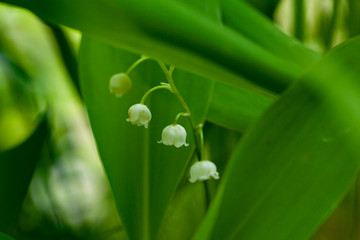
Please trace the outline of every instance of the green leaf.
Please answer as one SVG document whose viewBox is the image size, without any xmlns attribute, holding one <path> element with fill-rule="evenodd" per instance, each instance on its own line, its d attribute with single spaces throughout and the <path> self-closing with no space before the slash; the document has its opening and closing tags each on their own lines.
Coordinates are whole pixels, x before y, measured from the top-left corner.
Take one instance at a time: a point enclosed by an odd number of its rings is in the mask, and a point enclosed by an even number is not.
<svg viewBox="0 0 360 240">
<path fill-rule="evenodd" d="M 262 12 L 268 17 L 272 19 L 273 17 L 274 12 L 276 8 L 276 7 L 280 1 L 281 0 L 244 0 L 247 2 L 252 5 L 260 11 Z"/>
<path fill-rule="evenodd" d="M 196 231 L 206 213 L 205 193 L 203 184 L 191 184 L 186 178 L 186 182 L 180 186 L 172 200 L 164 219 L 160 234 L 158 239 L 163 240 L 179 240 L 190 239 Z"/>
<path fill-rule="evenodd" d="M 133 85 L 131 92 L 121 98 L 117 98 L 109 92 L 109 80 L 112 75 L 119 72 L 125 72 L 139 56 L 126 52 L 84 36 L 80 52 L 80 78 L 82 91 L 88 111 L 91 124 L 101 158 L 116 200 L 119 214 L 130 239 L 156 239 L 164 214 L 182 176 L 194 149 L 194 142 L 191 129 L 187 118 L 181 118 L 179 123 L 185 127 L 188 133 L 189 147 L 176 148 L 172 146 L 165 146 L 156 142 L 161 139 L 161 134 L 164 127 L 171 124 L 179 111 L 183 111 L 175 96 L 166 90 L 160 90 L 152 94 L 146 103 L 153 114 L 148 129 L 131 125 L 126 121 L 129 107 L 139 102 L 143 94 L 152 87 L 166 81 L 164 75 L 156 62 L 149 60 L 138 66 L 134 72 L 130 75 Z M 191 109 L 193 119 L 197 123 L 204 122 L 211 91 L 213 86 L 212 81 L 175 69 L 174 76 L 174 81 Z"/>
<path fill-rule="evenodd" d="M 39 125 L 34 133 L 24 142 L 20 145 L 12 149 L 0 153 L 0 193 L 2 197 L 0 199 L 0 231 L 6 232 L 12 230 L 16 222 L 22 206 L 23 201 L 27 193 L 30 182 L 37 163 L 41 157 L 42 153 L 43 145 L 46 139 L 48 132 L 46 121 L 42 121 Z"/>
<path fill-rule="evenodd" d="M 78 66 L 75 51 L 71 43 L 63 29 L 59 26 L 44 22 L 47 24 L 51 31 L 53 35 L 57 45 L 60 55 L 68 73 L 77 92 L 78 93 L 80 94 L 80 86 L 79 79 Z"/>
<path fill-rule="evenodd" d="M 5 0 L 5 2 L 28 8 L 43 18 L 53 23 L 66 25 L 78 29 L 84 33 L 98 38 L 104 41 L 138 53 L 157 58 L 181 68 L 219 81 L 250 88 L 254 91 L 262 91 L 252 85 L 254 84 L 275 92 L 281 92 L 294 80 L 301 74 L 302 68 L 291 62 L 280 58 L 268 52 L 264 48 L 238 33 L 203 14 L 189 7 L 186 3 L 160 0 L 124 0 L 120 1 L 112 0 L 104 1 L 96 0 L 92 1 L 82 0 L 77 1 L 67 0 L 54 0 L 45 2 L 41 0 Z"/>
<path fill-rule="evenodd" d="M 221 24 L 222 20 L 221 11 L 221 0 L 200 0 L 196 1 L 188 0 L 176 0 L 176 1 L 185 6 L 197 11 L 205 16 L 210 19 L 219 24 Z"/>
<path fill-rule="evenodd" d="M 360 239 L 360 229 L 358 228 L 359 218 L 359 182 L 359 176 L 358 176 L 347 195 L 343 199 L 342 201 L 322 225 L 310 239 L 313 240 L 318 240 L 327 239 L 331 240 L 344 239 Z"/>
<path fill-rule="evenodd" d="M 5 234 L 0 232 L 0 240 L 14 240 L 14 239 Z"/>
<path fill-rule="evenodd" d="M 222 0 L 223 18 L 224 23 L 253 41 L 263 47 L 274 55 L 295 63 L 302 67 L 306 67 L 313 63 L 319 59 L 319 55 L 307 48 L 295 39 L 288 36 L 279 29 L 268 19 L 261 14 L 257 12 L 244 1 L 234 0 Z"/>
<path fill-rule="evenodd" d="M 308 239 L 317 228 L 335 208 L 353 182 L 358 172 L 360 164 L 360 154 L 358 148 L 360 132 L 360 107 L 359 62 L 360 39 L 358 38 L 334 51 L 309 70 L 295 86 L 290 89 L 266 112 L 241 141 L 234 152 L 224 175 L 215 200 L 206 218 L 194 239 L 278 239 Z"/>
<path fill-rule="evenodd" d="M 220 176 L 223 176 L 224 172 L 229 160 L 232 153 L 238 142 L 241 137 L 240 133 L 226 129 L 210 123 L 206 123 L 204 131 L 205 141 L 205 146 L 207 146 L 207 150 L 205 153 L 205 159 L 208 159 L 214 163 Z M 220 181 L 216 180 L 211 180 L 204 182 L 204 183 L 207 188 L 207 193 L 211 201 L 213 200 L 216 194 Z"/>
<path fill-rule="evenodd" d="M 242 89 L 218 82 L 216 82 L 212 96 L 206 120 L 221 126 L 241 132 L 245 130 L 252 123 L 259 118 L 262 113 L 273 103 L 274 99 Z"/>
</svg>

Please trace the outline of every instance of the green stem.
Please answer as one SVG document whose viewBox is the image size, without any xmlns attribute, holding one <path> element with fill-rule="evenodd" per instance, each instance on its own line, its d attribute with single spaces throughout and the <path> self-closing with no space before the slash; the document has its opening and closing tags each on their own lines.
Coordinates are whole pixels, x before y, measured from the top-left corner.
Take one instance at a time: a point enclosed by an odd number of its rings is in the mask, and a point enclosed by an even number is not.
<svg viewBox="0 0 360 240">
<path fill-rule="evenodd" d="M 339 0 L 334 0 L 333 3 L 333 10 L 329 23 L 328 29 L 324 39 L 325 50 L 329 50 L 332 46 L 334 39 L 337 22 L 340 9 L 339 11 L 339 9 L 341 1 Z"/>
<path fill-rule="evenodd" d="M 295 0 L 294 7 L 294 36 L 301 41 L 305 40 L 304 39 L 304 0 Z"/>
<path fill-rule="evenodd" d="M 204 160 L 204 141 L 203 130 L 203 126 L 204 125 L 200 124 L 197 126 L 197 130 L 200 141 L 201 156 L 200 160 Z"/>
<path fill-rule="evenodd" d="M 211 198 L 210 192 L 208 184 L 208 181 L 203 181 L 205 194 L 205 205 L 206 209 L 209 209 Z"/>
<path fill-rule="evenodd" d="M 203 160 L 204 160 L 205 153 L 204 152 L 204 141 L 203 128 L 203 124 L 199 124 L 197 127 L 197 130 L 200 140 L 201 156 L 200 161 Z M 205 199 L 205 205 L 206 209 L 208 209 L 210 205 L 211 197 L 208 183 L 206 182 L 208 181 L 204 181 Z"/>
<path fill-rule="evenodd" d="M 173 80 L 172 74 L 174 70 L 174 68 L 172 65 L 168 71 L 167 67 L 162 62 L 158 62 L 165 75 L 165 76 L 171 87 L 173 91 L 173 92 L 176 96 L 180 102 L 186 112 L 190 114 L 190 110 L 182 96 L 180 94 L 178 90 L 175 85 L 174 81 Z"/>
<path fill-rule="evenodd" d="M 150 59 L 149 57 L 143 56 L 135 62 L 130 66 L 126 72 L 127 76 L 128 75 L 141 63 L 146 60 Z"/>
<path fill-rule="evenodd" d="M 178 113 L 174 121 L 174 124 L 177 124 L 178 120 L 181 116 L 185 116 L 190 117 L 190 114 L 189 113 L 185 113 L 182 112 Z"/>
<path fill-rule="evenodd" d="M 360 175 L 358 174 L 355 181 L 354 192 L 353 191 L 354 197 L 353 208 L 352 213 L 353 211 L 352 222 L 352 226 L 349 239 L 353 239 L 354 240 L 358 239 L 360 232 L 358 227 L 359 219 L 359 185 Z"/>
<path fill-rule="evenodd" d="M 199 159 L 201 160 L 202 155 L 201 151 L 201 141 L 197 134 L 197 128 L 195 123 L 191 116 L 191 113 L 189 108 L 185 101 L 176 87 L 173 79 L 172 74 L 175 68 L 174 66 L 171 66 L 168 70 L 164 63 L 158 61 L 158 63 L 171 87 L 172 91 L 178 99 L 185 111 L 185 112 L 189 114 L 189 117 L 194 136 L 195 142 L 197 147 L 196 150 Z"/>
<path fill-rule="evenodd" d="M 147 97 L 153 92 L 159 89 L 166 89 L 170 91 L 171 93 L 172 91 L 172 90 L 170 86 L 168 85 L 161 85 L 154 87 L 147 91 L 142 98 L 140 102 L 140 104 L 144 104 L 146 100 Z"/>
</svg>

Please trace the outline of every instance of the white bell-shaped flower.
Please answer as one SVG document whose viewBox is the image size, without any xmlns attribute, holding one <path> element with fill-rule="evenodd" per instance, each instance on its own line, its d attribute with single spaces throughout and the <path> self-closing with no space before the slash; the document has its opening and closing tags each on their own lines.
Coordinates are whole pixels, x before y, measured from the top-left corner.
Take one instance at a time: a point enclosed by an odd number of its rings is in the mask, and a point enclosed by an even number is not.
<svg viewBox="0 0 360 240">
<path fill-rule="evenodd" d="M 148 128 L 148 124 L 151 119 L 152 116 L 150 111 L 146 105 L 142 104 L 136 104 L 132 106 L 128 109 L 129 118 L 125 120 L 132 123 L 134 125 L 141 126 L 145 126 L 143 127 Z"/>
<path fill-rule="evenodd" d="M 207 160 L 202 160 L 193 164 L 190 170 L 190 177 L 189 181 L 192 183 L 196 182 L 197 180 L 202 181 L 209 179 L 211 177 L 215 179 L 219 179 L 219 174 L 217 171 L 216 165 L 212 162 Z"/>
<path fill-rule="evenodd" d="M 110 80 L 109 86 L 110 92 L 115 94 L 116 97 L 120 97 L 129 92 L 132 86 L 132 82 L 128 75 L 125 73 L 119 73 L 114 75 L 113 75 Z"/>
<path fill-rule="evenodd" d="M 187 134 L 185 128 L 178 124 L 173 124 L 168 126 L 167 126 L 163 129 L 162 134 L 162 139 L 157 143 L 162 143 L 165 145 L 173 145 L 178 148 L 184 145 L 187 146 L 190 144 L 186 143 L 186 138 Z"/>
</svg>

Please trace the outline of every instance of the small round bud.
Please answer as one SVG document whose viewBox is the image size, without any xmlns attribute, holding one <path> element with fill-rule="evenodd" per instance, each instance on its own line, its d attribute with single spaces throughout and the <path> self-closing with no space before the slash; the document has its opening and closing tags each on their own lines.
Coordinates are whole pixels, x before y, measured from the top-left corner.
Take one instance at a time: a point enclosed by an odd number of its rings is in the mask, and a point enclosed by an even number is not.
<svg viewBox="0 0 360 240">
<path fill-rule="evenodd" d="M 167 126 L 163 129 L 162 133 L 162 137 L 161 141 L 158 141 L 158 143 L 162 143 L 165 145 L 173 145 L 178 148 L 182 146 L 183 145 L 187 146 L 190 144 L 186 143 L 186 138 L 187 134 L 185 128 L 178 124 L 173 124 L 168 126 Z"/>
<path fill-rule="evenodd" d="M 196 182 L 197 180 L 202 181 L 207 180 L 211 177 L 215 179 L 219 179 L 219 174 L 215 165 L 215 164 L 210 161 L 206 160 L 202 160 L 193 164 L 190 170 L 190 177 L 189 181 L 192 183 Z"/>
<path fill-rule="evenodd" d="M 132 82 L 128 75 L 125 73 L 119 73 L 114 75 L 113 75 L 110 80 L 109 88 L 111 93 L 114 93 L 116 97 L 120 97 L 129 92 L 132 86 Z"/>
<path fill-rule="evenodd" d="M 146 129 L 148 126 L 148 124 L 151 119 L 152 116 L 150 111 L 146 105 L 142 104 L 136 104 L 132 106 L 128 109 L 129 118 L 125 120 L 129 122 L 130 122 L 134 125 L 140 126 L 144 126 Z"/>
</svg>

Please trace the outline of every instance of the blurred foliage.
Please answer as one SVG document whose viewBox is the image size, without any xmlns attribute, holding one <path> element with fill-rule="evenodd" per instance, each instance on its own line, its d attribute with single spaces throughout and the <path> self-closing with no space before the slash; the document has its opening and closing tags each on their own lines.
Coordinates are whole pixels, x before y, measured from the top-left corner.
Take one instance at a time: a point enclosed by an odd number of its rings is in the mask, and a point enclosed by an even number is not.
<svg viewBox="0 0 360 240">
<path fill-rule="evenodd" d="M 31 154 L 13 147 L 20 144 L 33 132 L 37 124 L 37 116 L 45 114 L 51 130 L 51 135 L 43 145 L 33 148 L 42 150 L 34 173 L 28 172 L 33 175 L 27 197 L 16 204 L 23 209 L 18 218 L 17 224 L 6 231 L 18 239 L 111 239 L 115 236 L 122 238 L 122 230 L 114 207 L 111 193 L 108 188 L 103 171 L 98 159 L 87 120 L 82 104 L 74 88 L 75 79 L 71 79 L 78 73 L 69 72 L 64 60 L 73 59 L 71 68 L 77 70 L 75 53 L 67 52 L 77 48 L 80 33 L 53 26 L 49 27 L 28 12 L 2 5 L 0 9 L 0 58 L 0 99 L 0 149 L 25 154 L 23 157 L 8 154 L 8 161 L 16 161 L 16 166 L 31 171 L 27 166 L 31 158 L 25 156 Z M 1 210 L 1 217 L 10 217 L 5 211 L 9 211 L 8 207 Z M 12 190 L 19 193 L 20 189 L 10 182 Z M 15 199 L 9 195 L 7 199 L 15 204 Z M 68 44 L 66 49 L 61 49 L 61 45 Z M 5 161 L 5 155 L 1 155 L 0 160 Z M 7 167 L 3 171 L 10 171 Z"/>
<path fill-rule="evenodd" d="M 125 117 L 116 113 L 128 107 L 127 102 L 106 101 L 98 105 L 98 113 L 86 108 L 83 99 L 86 104 L 106 99 L 106 92 L 89 84 L 82 94 L 80 88 L 78 57 L 81 33 L 75 30 L 48 22 L 23 9 L 0 3 L 0 173 L 0 231 L 19 240 L 95 239 L 118 240 L 141 234 L 136 228 L 132 228 L 132 235 L 126 234 L 115 202 L 136 202 L 133 198 L 125 199 L 115 186 L 130 186 L 126 191 L 136 193 L 135 185 L 125 185 L 115 166 L 124 166 L 123 171 L 134 178 L 142 163 L 134 163 L 134 173 L 124 168 L 131 166 L 126 162 L 121 162 L 115 153 L 110 164 L 103 153 L 108 146 L 114 153 L 120 149 L 116 140 L 111 146 L 102 138 L 102 144 L 95 144 L 92 129 L 98 141 L 103 130 L 114 131 L 112 124 Z M 178 78 L 187 79 L 179 84 L 196 113 L 197 121 L 205 124 L 205 156 L 217 165 L 221 180 L 194 184 L 188 184 L 188 174 L 184 173 L 196 159 L 193 149 L 187 149 L 187 163 L 171 162 L 183 157 L 170 151 L 162 154 L 161 158 L 168 161 L 168 174 L 173 180 L 167 182 L 162 174 L 153 174 L 155 184 L 149 186 L 159 191 L 149 212 L 157 207 L 161 213 L 154 222 L 153 235 L 160 239 L 191 239 L 205 217 L 218 192 L 222 191 L 222 177 L 229 172 L 236 178 L 240 171 L 226 169 L 234 150 L 244 139 L 242 138 L 269 107 L 280 98 L 282 91 L 324 53 L 360 32 L 360 5 L 358 0 L 325 0 L 321 1 L 301 0 L 266 1 L 248 0 L 249 5 L 230 1 L 215 1 L 211 8 L 203 8 L 202 1 L 196 4 L 189 1 L 188 5 L 206 15 L 218 25 L 226 24 L 229 34 L 240 31 L 247 37 L 239 36 L 234 46 L 244 41 L 243 51 L 247 51 L 246 45 L 268 57 L 263 62 L 254 57 L 250 62 L 230 51 L 218 58 L 209 53 L 206 45 L 198 55 L 210 57 L 217 68 L 207 68 L 206 61 L 187 62 L 188 51 L 176 61 L 186 69 L 216 78 L 217 83 L 181 70 L 175 72 Z M 341 203 L 330 207 L 335 211 L 310 239 L 316 240 L 359 239 L 359 177 Z M 119 61 L 125 66 L 138 56 L 115 48 L 107 52 L 101 51 L 93 56 L 90 48 L 85 48 L 83 55 L 89 54 L 81 69 L 87 75 L 86 82 L 93 77 L 95 84 L 100 83 L 101 74 L 115 71 L 121 71 Z M 163 81 L 152 77 L 159 74 L 153 64 L 144 64 L 141 77 L 147 81 L 138 79 L 140 73 L 135 73 L 136 84 L 147 84 Z M 99 113 L 105 115 L 110 124 L 105 121 L 94 127 L 94 117 Z M 172 59 L 176 52 L 166 53 L 174 48 L 169 47 L 156 54 Z M 248 19 L 255 19 L 254 24 L 263 31 L 258 34 L 253 26 L 241 24 Z M 123 205 L 128 212 L 126 221 L 134 218 L 133 208 Z M 274 27 L 272 23 L 289 35 L 303 43 L 309 50 Z M 128 136 L 135 133 L 131 129 L 123 136 L 123 142 L 130 141 Z M 160 160 L 160 150 L 155 150 L 151 159 Z M 163 94 L 151 101 L 160 103 L 167 94 Z M 120 124 L 113 133 L 125 133 Z M 99 151 L 107 171 L 107 177 L 97 151 Z M 247 165 L 238 160 L 235 164 L 246 169 Z M 302 107 L 310 103 L 301 102 L 299 111 L 307 112 Z M 219 44 L 218 53 L 229 49 Z M 201 89 L 202 98 L 190 98 L 200 94 L 196 89 Z M 266 71 L 257 70 L 257 66 L 267 66 Z M 273 84 L 267 84 L 280 78 L 287 79 Z M 144 42 L 152 43 L 153 39 L 146 36 Z M 249 65 L 239 67 L 235 60 Z M 11 239 L 0 232 L 0 239 Z M 169 189 L 165 194 L 160 182 Z M 170 37 L 164 36 L 159 40 L 166 42 Z M 157 166 L 166 165 L 159 161 L 152 164 Z M 90 111 L 91 129 L 86 110 Z M 106 54 L 116 57 L 103 60 Z M 232 3 L 245 8 L 232 8 Z M 153 132 L 151 136 L 156 139 L 159 134 Z M 198 46 L 189 44 L 190 51 Z M 276 124 L 271 123 L 265 129 L 269 129 Z M 161 114 L 163 107 L 155 110 Z M 277 133 L 269 131 L 272 138 Z M 176 39 L 178 46 L 184 43 Z M 136 40 L 130 45 L 143 42 Z M 89 36 L 87 40 L 91 43 L 93 39 Z M 207 44 L 218 44 L 215 40 Z M 253 162 L 258 168 L 262 164 Z M 234 72 L 242 76 L 233 76 Z M 258 60 L 261 64 L 253 65 Z M 249 187 L 249 192 L 256 192 Z M 303 123 L 299 117 L 299 125 Z"/>
</svg>

